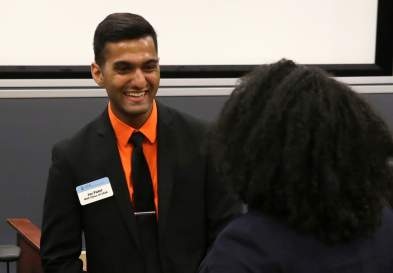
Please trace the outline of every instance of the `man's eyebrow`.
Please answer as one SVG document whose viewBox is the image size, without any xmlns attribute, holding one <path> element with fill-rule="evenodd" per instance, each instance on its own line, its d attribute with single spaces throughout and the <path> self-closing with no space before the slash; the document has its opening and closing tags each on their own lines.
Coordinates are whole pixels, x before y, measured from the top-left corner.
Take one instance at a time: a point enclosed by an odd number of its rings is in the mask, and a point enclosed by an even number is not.
<svg viewBox="0 0 393 273">
<path fill-rule="evenodd" d="M 153 58 L 153 59 L 148 60 L 145 62 L 143 63 L 148 64 L 157 64 L 159 60 L 157 58 Z"/>
<path fill-rule="evenodd" d="M 119 61 L 114 63 L 113 62 L 113 67 L 116 68 L 132 67 L 134 65 L 126 61 Z"/>
<path fill-rule="evenodd" d="M 127 61 L 118 61 L 114 63 L 113 62 L 113 67 L 116 68 L 130 68 L 135 66 L 136 65 Z M 142 65 L 154 64 L 158 64 L 159 60 L 158 58 L 151 58 L 153 59 L 146 60 Z"/>
</svg>

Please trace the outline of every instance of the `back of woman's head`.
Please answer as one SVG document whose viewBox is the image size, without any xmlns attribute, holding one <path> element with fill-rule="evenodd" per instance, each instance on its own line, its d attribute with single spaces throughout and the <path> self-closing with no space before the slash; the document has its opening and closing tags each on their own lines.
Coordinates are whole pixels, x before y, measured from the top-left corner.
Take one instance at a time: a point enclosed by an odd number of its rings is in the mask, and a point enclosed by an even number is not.
<svg viewBox="0 0 393 273">
<path fill-rule="evenodd" d="M 384 123 L 371 109 L 369 105 L 347 86 L 331 78 L 319 69 L 297 65 L 291 61 L 283 60 L 277 63 L 261 66 L 243 78 L 230 97 L 220 115 L 214 135 L 218 167 L 225 179 L 230 182 L 236 193 L 252 208 L 257 209 L 283 222 L 300 231 L 314 234 L 320 239 L 326 242 L 335 242 L 344 241 L 372 234 L 380 223 L 383 205 L 390 201 L 393 187 L 391 173 L 387 163 L 388 158 L 391 154 L 393 145 L 389 131 Z"/>
</svg>

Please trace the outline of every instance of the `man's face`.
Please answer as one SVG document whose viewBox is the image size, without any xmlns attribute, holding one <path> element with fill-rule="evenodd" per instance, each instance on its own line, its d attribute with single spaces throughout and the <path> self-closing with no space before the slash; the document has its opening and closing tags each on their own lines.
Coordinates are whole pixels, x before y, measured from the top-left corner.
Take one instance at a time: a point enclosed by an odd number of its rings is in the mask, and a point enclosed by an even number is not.
<svg viewBox="0 0 393 273">
<path fill-rule="evenodd" d="M 111 109 L 118 118 L 124 122 L 138 129 L 144 123 L 151 113 L 153 100 L 155 98 L 159 84 L 160 78 L 159 61 L 153 39 L 149 36 L 141 38 L 106 43 L 105 50 L 105 63 L 100 66 L 94 62 L 91 67 L 92 75 L 98 85 L 106 89 L 111 105 Z"/>
</svg>

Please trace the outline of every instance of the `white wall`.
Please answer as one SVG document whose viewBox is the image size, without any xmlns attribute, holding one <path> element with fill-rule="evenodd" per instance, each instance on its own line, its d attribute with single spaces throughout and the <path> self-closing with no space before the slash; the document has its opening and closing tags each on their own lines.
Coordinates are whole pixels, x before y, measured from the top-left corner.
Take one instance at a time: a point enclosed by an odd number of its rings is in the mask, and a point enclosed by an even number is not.
<svg viewBox="0 0 393 273">
<path fill-rule="evenodd" d="M 153 1 L 129 0 L 67 0 L 63 1 L 53 0 L 0 0 L 0 33 L 2 38 L 0 45 L 0 66 L 9 65 L 89 65 L 93 58 L 92 39 L 95 26 L 109 13 L 118 11 L 139 13 L 147 18 L 153 25 L 158 33 L 161 64 L 169 65 L 253 64 L 275 61 L 283 57 L 289 58 L 301 63 L 345 64 L 374 63 L 377 10 L 378 0 L 196 0 L 192 1 L 182 0 Z"/>
</svg>

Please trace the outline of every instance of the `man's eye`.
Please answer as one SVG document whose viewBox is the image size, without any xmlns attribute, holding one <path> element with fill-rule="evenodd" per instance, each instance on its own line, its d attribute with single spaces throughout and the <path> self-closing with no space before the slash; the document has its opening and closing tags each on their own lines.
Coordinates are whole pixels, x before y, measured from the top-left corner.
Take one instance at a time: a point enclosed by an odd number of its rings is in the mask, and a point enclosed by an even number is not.
<svg viewBox="0 0 393 273">
<path fill-rule="evenodd" d="M 119 73 L 124 73 L 129 72 L 132 68 L 132 66 L 128 64 L 124 63 L 118 63 L 114 65 L 114 70 Z"/>
<path fill-rule="evenodd" d="M 127 72 L 131 70 L 131 67 L 127 66 L 122 67 L 124 66 L 120 67 L 117 67 L 116 70 L 117 71 L 121 73 L 123 73 Z"/>
<path fill-rule="evenodd" d="M 157 64 L 155 63 L 150 63 L 148 64 L 147 64 L 143 66 L 143 70 L 149 72 L 155 71 L 157 68 Z"/>
</svg>

